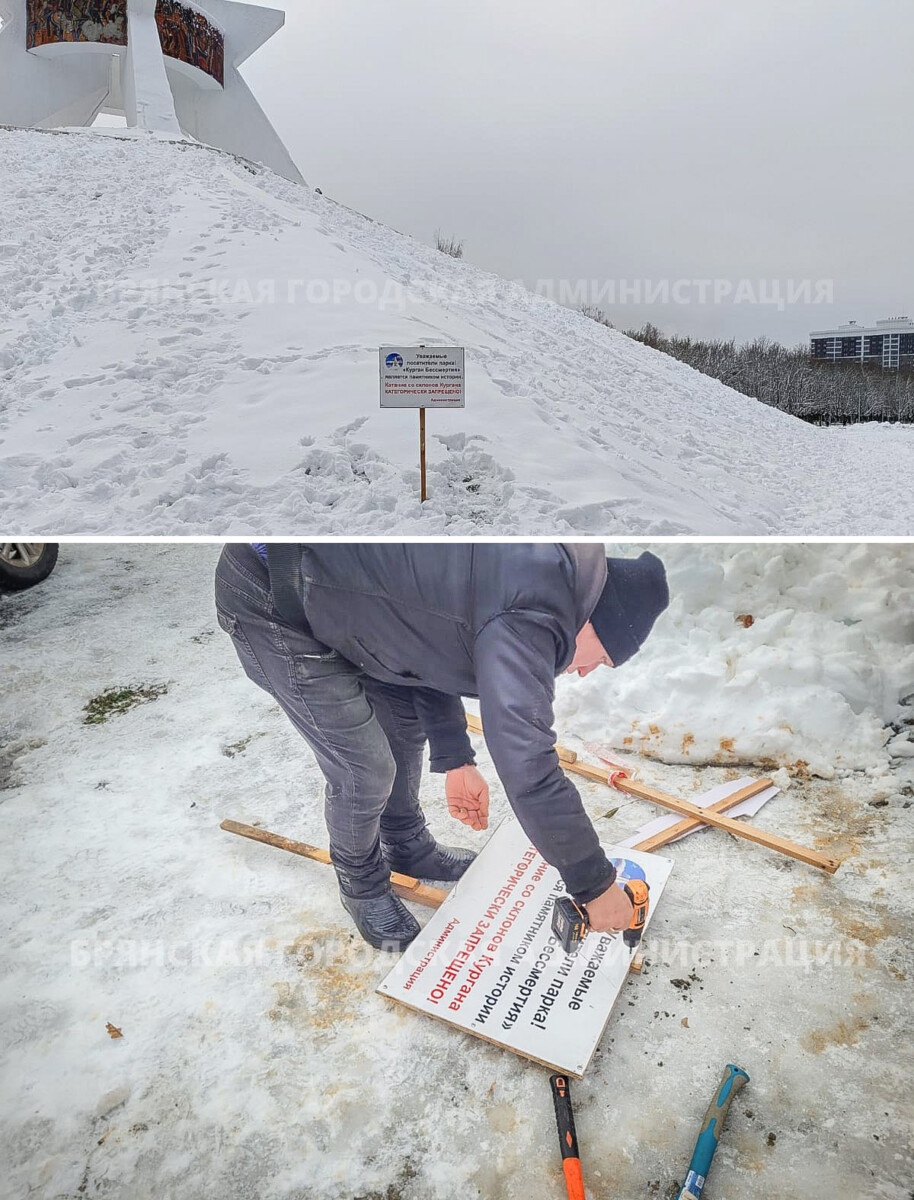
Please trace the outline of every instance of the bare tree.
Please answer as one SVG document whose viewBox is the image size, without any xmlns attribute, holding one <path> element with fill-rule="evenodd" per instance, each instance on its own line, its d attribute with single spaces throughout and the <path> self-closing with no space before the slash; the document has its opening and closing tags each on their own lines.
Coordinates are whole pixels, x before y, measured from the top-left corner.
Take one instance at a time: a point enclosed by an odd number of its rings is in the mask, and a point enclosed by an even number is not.
<svg viewBox="0 0 914 1200">
<path fill-rule="evenodd" d="M 615 327 L 612 322 L 604 311 L 596 305 L 585 303 L 580 306 L 579 311 L 586 317 L 608 328 L 614 329 Z"/>
<path fill-rule="evenodd" d="M 436 247 L 439 251 L 456 259 L 462 259 L 464 251 L 464 241 L 451 237 L 445 237 L 440 230 L 436 230 L 435 236 L 436 242 Z"/>
</svg>

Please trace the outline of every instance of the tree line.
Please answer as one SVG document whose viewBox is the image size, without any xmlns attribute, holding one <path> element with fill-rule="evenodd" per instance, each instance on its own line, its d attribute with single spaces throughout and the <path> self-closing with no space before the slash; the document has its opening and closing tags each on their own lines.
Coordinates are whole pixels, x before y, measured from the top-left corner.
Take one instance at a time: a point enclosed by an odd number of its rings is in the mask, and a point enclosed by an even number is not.
<svg viewBox="0 0 914 1200">
<path fill-rule="evenodd" d="M 663 352 L 742 393 L 809 422 L 821 425 L 846 424 L 869 421 L 914 423 L 914 370 L 884 371 L 880 366 L 859 363 L 835 364 L 812 360 L 806 347 L 789 348 L 763 337 L 739 346 L 734 340 L 705 341 L 688 337 L 668 337 L 650 323 L 641 329 L 624 331 L 627 336 Z M 611 325 L 604 313 L 590 309 L 585 314 L 607 325 Z"/>
</svg>

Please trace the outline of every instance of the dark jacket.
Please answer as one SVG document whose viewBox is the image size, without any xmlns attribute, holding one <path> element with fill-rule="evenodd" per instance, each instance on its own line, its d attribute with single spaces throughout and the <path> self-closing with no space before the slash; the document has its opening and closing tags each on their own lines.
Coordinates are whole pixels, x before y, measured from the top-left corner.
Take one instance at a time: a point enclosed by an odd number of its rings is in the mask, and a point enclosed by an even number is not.
<svg viewBox="0 0 914 1200">
<path fill-rule="evenodd" d="M 554 748 L 553 714 L 554 680 L 573 659 L 576 636 L 595 608 L 606 580 L 606 557 L 600 545 L 512 544 L 396 544 L 328 543 L 266 547 L 274 599 L 280 614 L 293 621 L 303 612 L 315 637 L 380 681 L 415 689 L 416 708 L 430 743 L 432 770 L 445 771 L 474 761 L 460 696 L 479 697 L 488 749 L 515 813 L 532 843 L 561 873 L 569 892 L 582 902 L 595 898 L 613 882 L 614 874 L 576 790 L 561 769 Z"/>
</svg>

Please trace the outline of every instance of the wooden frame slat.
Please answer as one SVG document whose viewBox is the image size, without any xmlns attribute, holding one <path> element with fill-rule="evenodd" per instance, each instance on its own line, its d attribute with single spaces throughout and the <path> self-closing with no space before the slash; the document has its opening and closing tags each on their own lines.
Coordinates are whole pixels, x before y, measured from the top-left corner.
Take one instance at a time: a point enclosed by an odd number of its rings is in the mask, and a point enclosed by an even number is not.
<svg viewBox="0 0 914 1200">
<path fill-rule="evenodd" d="M 645 800 L 688 817 L 693 829 L 702 824 L 724 829 L 735 836 L 763 846 L 832 874 L 840 867 L 842 862 L 738 820 L 725 816 L 719 802 L 703 808 L 640 783 L 619 772 L 613 772 L 581 762 L 563 747 L 555 746 L 561 765 L 565 771 L 614 788 L 633 797 Z M 472 714 L 467 714 L 467 727 L 474 732 L 484 734 L 480 719 Z M 758 783 L 772 786 L 770 779 Z M 732 806 L 733 798 L 728 798 L 727 807 Z M 668 844 L 665 842 L 654 842 L 654 846 Z M 672 829 L 664 832 L 671 835 Z"/>
</svg>

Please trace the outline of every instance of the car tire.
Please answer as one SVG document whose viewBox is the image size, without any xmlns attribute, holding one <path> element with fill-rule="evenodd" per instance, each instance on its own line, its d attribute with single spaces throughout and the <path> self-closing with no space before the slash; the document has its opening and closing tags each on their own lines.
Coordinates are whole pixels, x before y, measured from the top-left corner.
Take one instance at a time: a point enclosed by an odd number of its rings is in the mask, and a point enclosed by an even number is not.
<svg viewBox="0 0 914 1200">
<path fill-rule="evenodd" d="M 58 558 L 58 545 L 50 543 L 0 542 L 0 590 L 22 590 L 33 586 L 45 580 L 53 570 Z"/>
</svg>

